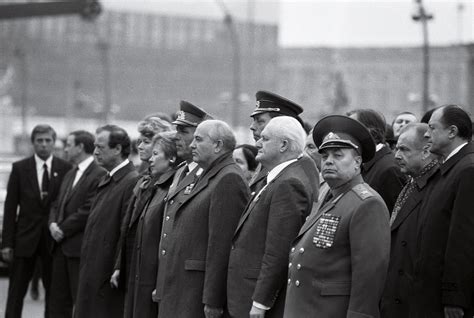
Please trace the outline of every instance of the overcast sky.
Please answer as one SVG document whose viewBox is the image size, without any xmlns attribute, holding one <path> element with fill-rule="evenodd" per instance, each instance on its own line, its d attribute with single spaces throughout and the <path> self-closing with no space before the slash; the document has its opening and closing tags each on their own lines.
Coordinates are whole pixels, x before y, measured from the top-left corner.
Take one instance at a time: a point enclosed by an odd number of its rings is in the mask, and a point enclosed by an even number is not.
<svg viewBox="0 0 474 318">
<path fill-rule="evenodd" d="M 255 16 L 261 21 L 280 24 L 280 45 L 287 46 L 392 46 L 419 45 L 421 40 L 421 28 L 420 23 L 416 23 L 410 18 L 417 8 L 414 0 L 300 0 L 224 0 L 231 13 L 244 18 L 248 16 L 248 4 L 255 6 Z M 461 40 L 465 43 L 474 41 L 474 0 L 424 0 L 425 6 L 428 12 L 434 14 L 434 19 L 429 22 L 429 36 L 432 44 L 437 45 L 458 44 Z M 222 14 L 217 4 L 220 0 L 113 0 L 102 0 L 106 8 L 191 15 L 219 18 Z M 463 3 L 463 11 L 458 10 L 459 3 Z"/>
</svg>

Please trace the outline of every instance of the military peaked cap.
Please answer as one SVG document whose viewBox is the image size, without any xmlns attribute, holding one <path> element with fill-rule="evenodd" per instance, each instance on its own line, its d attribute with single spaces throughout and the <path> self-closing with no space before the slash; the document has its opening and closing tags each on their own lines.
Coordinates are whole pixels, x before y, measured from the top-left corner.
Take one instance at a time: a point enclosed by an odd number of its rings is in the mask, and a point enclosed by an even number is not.
<svg viewBox="0 0 474 318">
<path fill-rule="evenodd" d="M 325 149 L 330 148 L 351 148 L 356 149 L 361 156 L 363 162 L 366 162 L 373 158 L 375 151 L 375 143 L 370 133 L 366 127 L 358 121 L 347 116 L 337 115 L 331 115 L 323 118 L 316 124 L 313 130 L 313 139 L 320 152 Z"/>
<path fill-rule="evenodd" d="M 289 116 L 293 117 L 302 122 L 298 115 L 303 112 L 303 108 L 290 100 L 271 92 L 265 91 L 258 91 L 256 94 L 256 107 L 250 116 L 252 117 L 259 114 L 267 112 L 275 112 L 280 114 L 284 116 Z"/>
<path fill-rule="evenodd" d="M 203 121 L 207 119 L 212 119 L 212 117 L 208 114 L 201 108 L 190 103 L 186 101 L 180 101 L 180 109 L 177 113 L 177 119 L 172 123 L 176 125 L 187 126 L 195 127 Z"/>
</svg>

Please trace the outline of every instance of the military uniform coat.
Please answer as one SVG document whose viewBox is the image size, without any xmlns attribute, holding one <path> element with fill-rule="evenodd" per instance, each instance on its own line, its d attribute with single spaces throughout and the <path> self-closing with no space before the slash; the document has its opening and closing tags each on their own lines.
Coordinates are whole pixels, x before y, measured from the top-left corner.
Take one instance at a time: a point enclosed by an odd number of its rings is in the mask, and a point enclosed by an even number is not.
<svg viewBox="0 0 474 318">
<path fill-rule="evenodd" d="M 334 199 L 324 204 L 319 202 L 301 229 L 290 251 L 285 313 L 285 318 L 309 317 L 346 318 L 366 318 L 379 317 L 379 303 L 384 285 L 389 259 L 390 240 L 388 212 L 382 198 L 359 177 L 356 177 L 336 193 Z"/>
<path fill-rule="evenodd" d="M 306 217 L 310 213 L 313 202 L 318 194 L 312 189 L 318 189 L 319 183 L 313 184 L 317 181 L 311 174 L 307 174 L 301 164 L 302 157 L 283 169 L 278 176 L 269 183 L 260 194 L 253 195 L 240 220 L 234 236 L 229 263 L 227 287 L 228 309 L 230 316 L 238 318 L 248 317 L 253 301 L 272 308 L 266 313 L 266 317 L 282 317 L 283 313 L 289 248 L 292 241 L 296 236 Z"/>
<path fill-rule="evenodd" d="M 4 214 L 2 238 L 2 248 L 8 247 L 13 248 L 15 257 L 32 257 L 36 251 L 39 243 L 46 240 L 47 246 L 51 246 L 52 240 L 49 233 L 48 224 L 51 203 L 55 200 L 59 192 L 61 183 L 66 173 L 72 167 L 69 163 L 56 157 L 53 157 L 51 166 L 50 181 L 47 200 L 43 201 L 41 197 L 37 175 L 35 158 L 32 156 L 12 164 L 12 171 L 8 183 L 4 210 Z"/>
<path fill-rule="evenodd" d="M 386 204 L 389 212 L 391 213 L 400 192 L 406 182 L 406 177 L 402 174 L 398 165 L 396 162 L 393 154 L 387 146 L 383 146 L 380 150 L 376 152 L 373 158 L 368 162 L 363 164 L 362 174 L 363 178 L 374 190 L 378 192 Z"/>
<path fill-rule="evenodd" d="M 165 201 L 175 170 L 164 173 L 150 185 L 151 191 L 151 197 L 148 203 L 143 206 L 141 211 L 136 210 L 129 223 L 128 228 L 136 227 L 136 233 L 134 240 L 126 298 L 125 313 L 124 317 L 134 318 L 149 317 L 157 318 L 158 308 L 156 303 L 152 301 L 152 293 L 155 288 L 156 279 L 158 268 L 158 255 Z"/>
<path fill-rule="evenodd" d="M 474 306 L 473 300 L 474 294 L 474 228 L 474 146 L 471 142 L 466 145 L 456 154 L 441 165 L 439 172 L 433 180 L 433 188 L 427 196 L 429 200 L 424 201 L 420 211 L 421 221 L 418 230 L 419 234 L 419 248 L 415 265 L 415 280 L 413 292 L 413 302 L 416 306 L 411 310 L 410 317 L 444 317 L 443 310 L 443 305 L 450 305 L 464 308 L 466 317 L 471 317 Z"/>
<path fill-rule="evenodd" d="M 414 266 L 418 251 L 418 232 L 420 215 L 419 211 L 424 200 L 431 200 L 427 195 L 433 183 L 429 181 L 437 171 L 438 167 L 436 166 L 416 180 L 417 187 L 409 196 L 399 211 L 395 220 L 391 227 L 391 246 L 389 267 L 381 304 L 381 318 L 392 318 L 409 317 L 410 305 L 414 300 L 412 295 L 414 279 Z"/>
<path fill-rule="evenodd" d="M 114 174 L 111 178 L 104 177 L 99 184 L 96 197 L 92 205 L 91 210 L 84 233 L 81 255 L 78 290 L 77 295 L 75 313 L 75 318 L 109 318 L 122 317 L 124 296 L 123 290 L 110 288 L 110 279 L 114 269 L 121 224 L 129 203 L 138 175 L 132 163 L 129 163 Z"/>
<path fill-rule="evenodd" d="M 168 195 L 161 241 L 160 246 L 160 256 L 155 299 L 159 302 L 159 310 L 158 317 L 191 318 L 204 317 L 204 303 L 214 307 L 225 307 L 227 268 L 232 235 L 242 212 L 248 199 L 248 187 L 243 178 L 241 170 L 233 160 L 230 152 L 215 160 L 207 170 L 202 173 L 198 180 L 194 180 L 194 174 L 190 174 L 182 180 L 174 191 Z"/>
<path fill-rule="evenodd" d="M 60 247 L 64 255 L 68 257 L 80 257 L 82 240 L 83 235 L 89 214 L 91 206 L 97 192 L 97 186 L 102 177 L 106 174 L 106 170 L 101 167 L 96 163 L 92 162 L 83 173 L 76 185 L 72 189 L 72 185 L 76 175 L 76 169 L 72 169 L 65 175 L 58 198 L 53 205 L 50 214 L 49 223 L 56 222 L 64 234 L 64 238 L 59 244 L 55 243 L 55 247 Z"/>
</svg>

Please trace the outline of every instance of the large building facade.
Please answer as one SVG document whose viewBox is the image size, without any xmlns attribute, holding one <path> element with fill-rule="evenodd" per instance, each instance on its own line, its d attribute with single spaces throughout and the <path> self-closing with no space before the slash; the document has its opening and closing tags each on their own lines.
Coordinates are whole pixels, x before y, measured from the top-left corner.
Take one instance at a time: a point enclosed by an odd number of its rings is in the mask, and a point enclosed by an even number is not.
<svg viewBox="0 0 474 318">
<path fill-rule="evenodd" d="M 235 20 L 208 19 L 134 12 L 106 11 L 94 22 L 83 21 L 78 17 L 56 17 L 0 21 L 0 75 L 6 78 L 1 94 L 4 108 L 10 103 L 14 109 L 26 104 L 29 114 L 75 117 L 102 118 L 105 110 L 109 110 L 109 118 L 137 120 L 150 113 L 159 112 L 171 113 L 175 111 L 181 98 L 202 106 L 222 119 L 244 124 L 248 124 L 248 114 L 253 107 L 252 99 L 256 88 L 276 89 L 278 69 L 278 28 L 276 24 Z M 238 118 L 231 118 L 236 81 L 238 85 Z"/>
<path fill-rule="evenodd" d="M 423 69 L 421 48 L 340 48 L 336 49 L 324 48 L 293 48 L 291 49 L 282 49 L 280 57 L 279 91 L 286 96 L 290 96 L 305 106 L 306 119 L 312 122 L 324 115 L 336 112 L 342 113 L 352 108 L 374 108 L 380 110 L 390 122 L 396 114 L 402 111 L 411 111 L 418 115 L 423 113 L 421 103 L 422 89 L 422 75 Z M 472 107 L 472 85 L 473 71 L 472 56 L 474 52 L 471 46 L 452 46 L 450 47 L 433 47 L 430 51 L 430 98 L 433 106 L 448 103 L 454 103 Z"/>
<path fill-rule="evenodd" d="M 254 107 L 254 95 L 257 90 L 268 89 L 289 97 L 305 107 L 303 118 L 313 124 L 323 115 L 336 112 L 342 113 L 349 109 L 370 107 L 382 111 L 390 122 L 397 112 L 408 110 L 421 115 L 422 59 L 421 48 L 279 48 L 278 43 L 278 21 L 236 19 L 232 21 L 213 18 L 201 18 L 177 15 L 106 10 L 95 22 L 88 22 L 76 17 L 56 17 L 0 21 L 0 114 L 19 115 L 24 104 L 23 113 L 32 116 L 52 116 L 69 118 L 73 129 L 82 124 L 72 118 L 86 118 L 102 122 L 106 111 L 109 120 L 138 120 L 148 114 L 158 112 L 173 113 L 181 99 L 188 100 L 204 107 L 217 117 L 238 125 L 245 131 L 250 121 L 248 116 Z M 431 49 L 430 93 L 433 104 L 457 103 L 474 107 L 474 47 L 469 46 L 435 47 Z M 235 90 L 239 93 L 237 107 L 232 99 Z M 236 74 L 235 57 L 239 60 Z M 235 88 L 236 79 L 240 87 Z"/>
</svg>

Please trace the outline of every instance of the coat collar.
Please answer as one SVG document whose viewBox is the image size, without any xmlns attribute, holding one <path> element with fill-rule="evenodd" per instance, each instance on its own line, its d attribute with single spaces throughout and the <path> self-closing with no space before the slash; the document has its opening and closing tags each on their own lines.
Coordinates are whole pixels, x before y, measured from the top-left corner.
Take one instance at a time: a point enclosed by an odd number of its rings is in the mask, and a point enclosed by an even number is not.
<svg viewBox="0 0 474 318">
<path fill-rule="evenodd" d="M 375 152 L 375 154 L 373 158 L 369 161 L 363 164 L 364 169 L 366 170 L 370 170 L 376 162 L 380 160 L 383 157 L 387 155 L 391 154 L 391 150 L 386 146 L 384 145 L 379 151 Z"/>
<path fill-rule="evenodd" d="M 296 160 L 298 161 L 293 162 L 286 167 L 269 183 L 261 189 L 259 193 L 252 193 L 251 197 L 250 197 L 246 207 L 241 217 L 234 233 L 234 237 L 235 237 L 255 206 L 265 192 L 271 192 L 272 190 L 271 188 L 274 183 L 292 167 L 296 165 L 301 159 Z"/>
<path fill-rule="evenodd" d="M 470 142 L 461 148 L 459 152 L 458 152 L 441 165 L 440 170 L 442 175 L 444 175 L 454 166 L 465 156 L 470 153 L 474 153 L 474 143 Z"/>
<path fill-rule="evenodd" d="M 158 177 L 154 184 L 154 185 L 159 186 L 163 184 L 167 183 L 168 180 L 172 177 L 173 177 L 176 172 L 176 169 L 172 169 L 170 170 L 165 172 Z"/>
<path fill-rule="evenodd" d="M 128 164 L 116 171 L 111 177 L 107 174 L 105 175 L 103 180 L 99 183 L 98 188 L 104 187 L 105 186 L 109 184 L 112 180 L 116 183 L 118 182 L 130 172 L 134 170 L 135 170 L 135 168 L 132 162 L 128 162 Z"/>
<path fill-rule="evenodd" d="M 41 199 L 40 189 L 39 188 L 39 184 L 36 167 L 36 161 L 34 155 L 29 158 L 27 166 L 28 172 L 29 177 L 30 175 L 29 181 L 34 189 L 35 189 L 36 196 L 40 199 Z"/>
<path fill-rule="evenodd" d="M 320 219 L 323 214 L 327 213 L 335 207 L 337 202 L 343 197 L 353 188 L 357 185 L 364 182 L 362 176 L 358 175 L 350 181 L 338 188 L 334 190 L 330 189 L 329 191 L 333 191 L 333 197 L 328 203 L 319 202 L 314 206 L 310 215 L 300 230 L 298 237 L 302 236 L 306 232 Z"/>
<path fill-rule="evenodd" d="M 251 187 L 262 180 L 263 179 L 267 177 L 268 171 L 267 169 L 266 169 L 259 163 L 256 170 L 257 170 L 255 174 L 252 178 L 249 183 L 250 188 Z"/>
<path fill-rule="evenodd" d="M 93 160 L 85 170 L 82 175 L 77 182 L 77 184 L 73 187 L 70 189 L 72 190 L 68 192 L 68 198 L 72 196 L 76 189 L 80 188 L 80 186 L 91 172 L 92 171 L 98 167 L 97 163 L 94 161 Z M 70 185 L 71 187 L 74 180 L 76 174 L 74 173 L 72 174 L 71 175 Z M 66 180 L 63 180 L 63 182 L 66 182 Z M 72 169 L 77 169 L 75 168 L 74 168 Z"/>
<path fill-rule="evenodd" d="M 416 193 L 412 193 L 407 199 L 406 201 L 399 211 L 396 217 L 391 226 L 392 231 L 399 227 L 403 222 L 415 209 L 422 200 L 424 198 L 420 195 L 413 195 Z M 431 161 L 428 165 L 435 164 L 432 168 L 422 175 L 415 179 L 417 189 L 414 191 L 421 192 L 432 177 L 438 172 L 439 168 L 439 163 L 438 165 L 436 160 L 436 162 Z"/>
<path fill-rule="evenodd" d="M 209 180 L 219 173 L 220 170 L 226 166 L 230 165 L 235 164 L 232 156 L 232 152 L 227 152 L 219 157 L 206 169 L 202 173 L 195 182 L 195 187 L 191 193 L 190 198 L 207 186 Z"/>
</svg>

